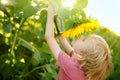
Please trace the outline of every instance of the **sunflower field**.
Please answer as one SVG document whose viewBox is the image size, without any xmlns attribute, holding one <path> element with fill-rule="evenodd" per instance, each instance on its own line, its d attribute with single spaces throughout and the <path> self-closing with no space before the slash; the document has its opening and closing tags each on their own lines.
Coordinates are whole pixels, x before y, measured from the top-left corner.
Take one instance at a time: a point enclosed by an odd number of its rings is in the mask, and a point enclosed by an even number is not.
<svg viewBox="0 0 120 80">
<path fill-rule="evenodd" d="M 64 7 L 62 3 L 66 0 L 0 0 L 0 80 L 54 80 L 56 79 L 59 68 L 56 66 L 55 62 L 56 62 L 46 42 L 44 34 L 45 34 L 46 21 L 47 17 L 47 8 L 49 3 L 54 9 L 56 11 L 55 18 L 54 23 L 55 21 L 54 27 L 55 25 L 55 36 L 57 36 L 59 32 L 65 37 L 69 40 L 73 39 L 81 35 L 94 34 L 98 34 L 105 38 L 105 39 L 108 43 L 110 47 L 112 55 L 112 61 L 114 66 L 113 70 L 110 75 L 105 79 L 108 80 L 120 80 L 120 48 L 120 36 L 119 36 L 104 26 L 99 25 L 99 19 L 94 19 L 91 17 L 87 17 L 85 12 L 85 8 L 87 8 L 87 4 L 89 4 L 89 0 L 76 0 L 72 6 L 73 7 Z"/>
</svg>

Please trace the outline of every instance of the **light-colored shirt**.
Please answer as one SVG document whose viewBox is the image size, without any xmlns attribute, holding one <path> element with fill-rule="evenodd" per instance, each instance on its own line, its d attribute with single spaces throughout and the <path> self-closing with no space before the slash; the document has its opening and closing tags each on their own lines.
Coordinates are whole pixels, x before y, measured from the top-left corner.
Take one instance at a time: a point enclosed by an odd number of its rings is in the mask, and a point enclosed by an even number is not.
<svg viewBox="0 0 120 80">
<path fill-rule="evenodd" d="M 72 58 L 64 52 L 62 51 L 60 51 L 56 64 L 56 65 L 60 67 L 60 69 L 58 75 L 57 80 L 86 80 L 85 77 L 84 71 L 80 68 L 80 62 L 77 60 Z"/>
</svg>

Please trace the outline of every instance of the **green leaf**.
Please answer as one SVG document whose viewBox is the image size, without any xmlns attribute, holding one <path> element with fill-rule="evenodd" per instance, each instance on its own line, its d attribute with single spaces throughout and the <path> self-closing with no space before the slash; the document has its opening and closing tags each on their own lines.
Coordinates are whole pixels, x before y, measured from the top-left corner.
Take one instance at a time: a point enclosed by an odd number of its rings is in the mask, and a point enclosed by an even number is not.
<svg viewBox="0 0 120 80">
<path fill-rule="evenodd" d="M 33 51 L 33 47 L 30 43 L 25 40 L 21 38 L 19 38 L 20 42 L 21 45 L 25 47 L 31 51 Z"/>
<path fill-rule="evenodd" d="M 48 72 L 51 73 L 53 78 L 56 79 L 57 75 L 56 69 L 57 69 L 56 65 L 51 64 L 47 64 L 45 65 Z"/>
<path fill-rule="evenodd" d="M 72 20 L 76 22 L 75 20 L 78 20 L 82 18 L 86 18 L 86 15 L 84 10 L 83 9 L 79 9 L 73 8 L 71 11 L 70 15 L 71 17 L 70 16 L 71 20 Z"/>
<path fill-rule="evenodd" d="M 64 25 L 63 27 L 64 24 L 62 19 L 57 15 L 56 15 L 54 19 L 55 25 L 57 28 L 58 32 L 60 32 L 64 31 Z"/>
<path fill-rule="evenodd" d="M 55 10 L 59 17 L 63 19 L 69 19 L 70 13 L 70 12 L 69 8 L 66 8 L 62 6 L 62 0 L 48 0 L 49 2 Z"/>
<path fill-rule="evenodd" d="M 8 22 L 4 22 L 3 24 L 3 28 L 6 33 L 9 33 L 11 28 L 11 24 Z"/>
<path fill-rule="evenodd" d="M 11 65 L 12 63 L 10 57 L 9 58 L 8 54 L 4 54 L 0 56 L 0 74 L 6 78 L 10 77 L 8 76 L 13 76 L 14 71 L 13 73 L 13 67 Z M 9 63 L 8 63 L 5 61 L 9 61 Z"/>
<path fill-rule="evenodd" d="M 78 11 L 81 13 L 79 14 L 83 17 L 81 18 L 86 18 L 86 14 L 84 10 L 82 9 Z"/>
<path fill-rule="evenodd" d="M 73 25 L 74 21 L 70 20 L 65 20 L 64 23 L 64 31 L 65 31 L 73 27 Z"/>
<path fill-rule="evenodd" d="M 62 8 L 57 9 L 57 12 L 59 16 L 63 19 L 69 19 L 70 15 L 70 10 L 66 8 L 60 7 Z"/>
<path fill-rule="evenodd" d="M 48 72 L 44 72 L 46 73 L 41 73 L 42 77 L 41 80 L 54 80 L 52 78 L 52 74 Z"/>
<path fill-rule="evenodd" d="M 39 9 L 31 6 L 32 5 L 29 5 L 27 6 L 21 10 L 20 11 L 18 10 L 17 9 L 16 16 L 23 17 L 29 17 L 36 13 Z"/>
<path fill-rule="evenodd" d="M 36 50 L 34 53 L 34 59 L 35 57 L 36 61 L 41 62 L 42 60 L 41 55 L 40 57 L 40 52 Z"/>
<path fill-rule="evenodd" d="M 40 13 L 40 20 L 43 30 L 45 30 L 47 18 L 47 12 L 44 8 Z"/>
<path fill-rule="evenodd" d="M 14 4 L 15 2 L 14 8 L 15 6 L 15 12 L 17 17 L 29 17 L 33 15 L 39 10 L 42 8 L 43 8 L 44 5 L 43 4 L 39 5 L 39 2 L 34 4 L 36 4 L 36 6 L 32 6 L 32 1 L 30 0 L 23 0 L 25 1 L 21 0 L 13 0 Z"/>
<path fill-rule="evenodd" d="M 36 28 L 35 30 L 35 34 L 41 38 L 39 39 L 44 39 L 44 31 L 39 28 Z"/>
<path fill-rule="evenodd" d="M 18 39 L 21 41 L 20 44 L 28 49 L 33 52 L 34 52 L 34 56 L 33 56 L 37 62 L 41 62 L 42 60 L 41 59 L 43 58 L 41 58 L 39 50 L 33 46 L 28 42 L 21 38 Z"/>
<path fill-rule="evenodd" d="M 80 9 L 86 8 L 88 3 L 88 0 L 76 0 L 76 1 L 73 6 L 74 7 Z"/>
</svg>

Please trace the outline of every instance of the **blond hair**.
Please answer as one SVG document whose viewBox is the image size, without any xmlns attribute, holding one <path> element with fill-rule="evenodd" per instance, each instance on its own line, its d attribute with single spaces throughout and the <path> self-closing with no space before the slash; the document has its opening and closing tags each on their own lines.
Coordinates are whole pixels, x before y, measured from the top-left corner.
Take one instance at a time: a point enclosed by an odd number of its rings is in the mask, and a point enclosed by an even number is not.
<svg viewBox="0 0 120 80">
<path fill-rule="evenodd" d="M 105 40 L 101 37 L 97 35 L 92 35 L 87 38 L 88 39 L 92 41 L 87 45 L 86 45 L 87 47 L 80 51 L 83 53 L 83 59 L 81 59 L 81 69 L 82 67 L 85 72 L 86 78 L 88 80 L 101 80 L 107 76 L 110 72 L 112 69 L 112 67 L 111 56 L 109 47 Z"/>
</svg>

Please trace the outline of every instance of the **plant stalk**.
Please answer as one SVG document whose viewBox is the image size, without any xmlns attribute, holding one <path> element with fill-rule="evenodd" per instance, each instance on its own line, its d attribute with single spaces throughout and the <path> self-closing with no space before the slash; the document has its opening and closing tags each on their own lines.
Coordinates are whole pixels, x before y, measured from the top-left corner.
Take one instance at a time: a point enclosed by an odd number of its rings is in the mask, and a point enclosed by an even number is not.
<svg viewBox="0 0 120 80">
<path fill-rule="evenodd" d="M 17 38 L 19 32 L 22 26 L 26 19 L 27 18 L 22 18 L 20 24 L 19 28 L 16 30 L 14 40 L 13 38 L 13 43 L 11 49 L 11 54 L 15 59 L 15 55 L 14 50 Z"/>
</svg>

